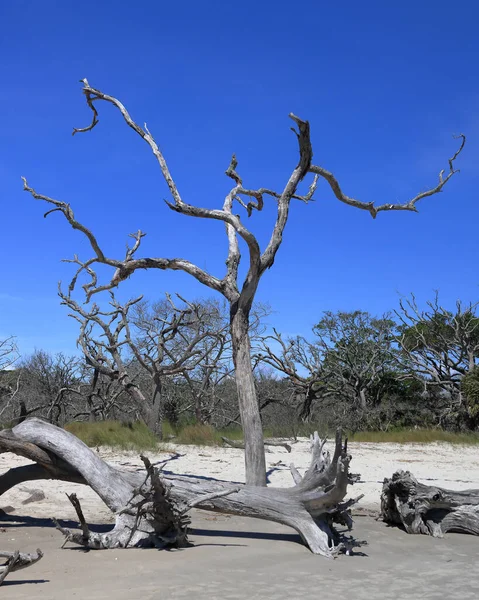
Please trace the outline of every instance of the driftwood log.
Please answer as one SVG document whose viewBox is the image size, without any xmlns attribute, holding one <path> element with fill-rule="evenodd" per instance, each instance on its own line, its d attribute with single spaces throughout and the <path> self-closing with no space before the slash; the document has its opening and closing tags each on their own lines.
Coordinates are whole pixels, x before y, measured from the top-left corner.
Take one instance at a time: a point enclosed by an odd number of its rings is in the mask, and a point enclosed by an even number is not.
<svg viewBox="0 0 479 600">
<path fill-rule="evenodd" d="M 20 553 L 19 551 L 11 552 L 4 552 L 0 551 L 0 560 L 4 559 L 1 565 L 0 563 L 0 586 L 2 584 L 8 574 L 15 571 L 26 568 L 36 563 L 44 556 L 40 549 L 37 549 L 36 553 L 32 554 Z"/>
<path fill-rule="evenodd" d="M 264 447 L 270 446 L 275 447 L 283 447 L 289 453 L 291 453 L 292 449 L 291 445 L 288 443 L 283 441 L 264 439 Z M 228 438 L 222 436 L 222 440 L 224 444 L 231 447 L 240 449 L 244 449 L 245 445 L 243 441 L 236 440 L 232 440 Z"/>
<path fill-rule="evenodd" d="M 73 494 L 70 498 L 77 512 L 82 531 L 71 531 L 57 525 L 67 541 L 97 549 L 149 546 L 161 547 L 185 545 L 187 539 L 188 511 L 195 506 L 205 510 L 270 520 L 287 525 L 296 530 L 313 553 L 333 558 L 347 548 L 333 527 L 335 523 L 352 527 L 350 508 L 359 498 L 344 502 L 349 481 L 349 465 L 351 457 L 347 454 L 347 440 L 343 447 L 341 431 L 337 432 L 333 457 L 323 450 L 325 441 L 321 441 L 316 433 L 312 438 L 311 449 L 312 453 L 311 464 L 303 476 L 291 465 L 295 485 L 290 488 L 256 487 L 209 479 L 177 475 L 161 471 L 151 465 L 146 457 L 142 457 L 145 467 L 143 471 L 133 472 L 116 468 L 108 464 L 71 433 L 33 417 L 11 429 L 0 433 L 0 451 L 13 452 L 33 460 L 35 464 L 13 468 L 0 476 L 0 495 L 15 485 L 28 480 L 55 479 L 87 484 L 95 491 L 115 515 L 115 524 L 111 531 L 102 534 L 89 531 L 78 500 Z"/>
<path fill-rule="evenodd" d="M 436 537 L 441 537 L 448 532 L 458 532 L 479 535 L 479 490 L 453 491 L 434 486 L 428 486 L 418 482 L 409 471 L 397 471 L 391 478 L 384 480 L 381 498 L 381 516 L 385 522 L 403 526 L 407 533 L 416 534 L 424 534 Z"/>
</svg>

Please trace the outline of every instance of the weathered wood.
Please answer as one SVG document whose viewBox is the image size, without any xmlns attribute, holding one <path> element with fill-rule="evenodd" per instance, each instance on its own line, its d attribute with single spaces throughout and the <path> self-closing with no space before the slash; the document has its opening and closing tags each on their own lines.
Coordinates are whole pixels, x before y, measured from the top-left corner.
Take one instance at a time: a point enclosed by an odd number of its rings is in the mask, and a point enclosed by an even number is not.
<svg viewBox="0 0 479 600">
<path fill-rule="evenodd" d="M 56 476 L 61 479 L 82 481 L 91 486 L 115 515 L 115 526 L 107 533 L 99 534 L 90 532 L 80 510 L 75 506 L 83 531 L 70 531 L 60 527 L 68 541 L 97 549 L 118 547 L 182 545 L 186 538 L 186 512 L 194 506 L 207 510 L 271 520 L 295 528 L 312 552 L 333 558 L 344 548 L 333 529 L 334 521 L 352 526 L 348 510 L 354 501 L 343 502 L 349 481 L 349 463 L 351 458 L 343 446 L 341 432 L 337 434 L 334 454 L 332 458 L 322 452 L 324 444 L 316 434 L 312 441 L 313 453 L 311 465 L 299 482 L 291 488 L 272 488 L 235 484 L 214 480 L 208 480 L 163 473 L 152 467 L 144 457 L 145 471 L 129 472 L 111 467 L 72 434 L 38 419 L 28 419 L 14 428 L 12 434 L 17 440 L 34 445 L 68 466 L 62 470 L 42 470 L 46 477 Z M 0 489 L 7 489 L 2 480 L 5 475 L 10 482 L 18 483 L 21 477 L 12 475 L 11 471 L 0 477 Z M 40 478 L 42 472 L 34 472 L 35 478 Z"/>
<path fill-rule="evenodd" d="M 19 551 L 11 552 L 4 552 L 0 551 L 0 559 L 8 559 L 1 564 L 0 565 L 0 586 L 2 584 L 8 574 L 15 571 L 26 568 L 36 563 L 44 556 L 40 549 L 37 549 L 36 553 L 32 554 L 20 553 Z"/>
<path fill-rule="evenodd" d="M 232 305 L 230 311 L 230 330 L 232 346 L 232 355 L 235 372 L 237 394 L 245 445 L 245 479 L 247 484 L 254 486 L 266 486 L 266 470 L 265 449 L 263 441 L 263 431 L 258 401 L 256 394 L 256 387 L 251 358 L 251 346 L 249 334 L 250 323 L 249 314 L 260 276 L 257 265 L 254 270 L 254 275 L 242 290 L 240 300 Z M 259 264 L 259 247 L 255 262 Z M 247 294 L 247 287 L 251 288 Z"/>
<path fill-rule="evenodd" d="M 291 445 L 286 442 L 283 442 L 275 440 L 268 440 L 264 439 L 264 446 L 282 447 L 290 453 L 292 449 Z M 231 447 L 240 449 L 244 449 L 245 445 L 243 441 L 237 440 L 232 440 L 228 438 L 222 436 L 222 440 L 224 444 Z"/>
<path fill-rule="evenodd" d="M 384 521 L 403 526 L 407 533 L 430 535 L 434 537 L 441 537 L 449 531 L 479 535 L 479 490 L 475 489 L 460 491 L 454 491 L 434 486 L 428 486 L 417 481 L 409 471 L 398 471 L 390 478 L 384 480 L 381 498 L 381 515 Z"/>
</svg>

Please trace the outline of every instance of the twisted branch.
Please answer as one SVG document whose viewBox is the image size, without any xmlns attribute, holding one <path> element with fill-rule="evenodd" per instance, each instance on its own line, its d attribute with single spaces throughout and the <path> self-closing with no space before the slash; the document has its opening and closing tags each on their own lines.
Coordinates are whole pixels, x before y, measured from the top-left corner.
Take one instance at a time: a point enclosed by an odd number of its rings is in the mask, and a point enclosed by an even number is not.
<svg viewBox="0 0 479 600">
<path fill-rule="evenodd" d="M 320 166 L 312 165 L 309 170 L 312 173 L 325 179 L 329 184 L 333 192 L 337 199 L 346 204 L 360 209 L 369 211 L 374 220 L 380 211 L 407 211 L 418 212 L 416 205 L 419 201 L 425 198 L 441 192 L 447 183 L 460 170 L 454 168 L 454 162 L 462 151 L 466 142 L 466 138 L 464 134 L 459 134 L 453 138 L 462 140 L 459 147 L 452 157 L 448 159 L 449 171 L 446 177 L 444 177 L 444 169 L 439 172 L 439 181 L 436 186 L 418 194 L 410 200 L 404 203 L 386 203 L 379 206 L 374 206 L 374 202 L 364 202 L 348 196 L 343 192 L 335 176 L 330 172 Z"/>
</svg>

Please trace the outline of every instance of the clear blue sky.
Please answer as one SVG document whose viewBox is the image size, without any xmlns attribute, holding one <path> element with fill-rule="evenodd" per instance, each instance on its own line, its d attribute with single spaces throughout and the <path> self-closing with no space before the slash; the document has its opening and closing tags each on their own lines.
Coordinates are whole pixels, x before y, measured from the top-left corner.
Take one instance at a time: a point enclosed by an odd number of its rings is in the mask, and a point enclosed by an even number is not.
<svg viewBox="0 0 479 600">
<path fill-rule="evenodd" d="M 227 247 L 222 224 L 199 221 L 170 212 L 163 201 L 169 194 L 149 149 L 108 105 L 101 106 L 100 124 L 92 133 L 71 137 L 72 128 L 86 125 L 90 118 L 78 80 L 86 76 L 92 85 L 120 98 L 140 124 L 146 121 L 168 160 L 185 201 L 219 208 L 231 182 L 223 174 L 234 151 L 246 185 L 281 189 L 297 161 L 297 145 L 287 115 L 291 110 L 311 123 L 315 162 L 336 173 L 346 193 L 370 202 L 403 201 L 434 184 L 457 145 L 451 134 L 465 132 L 469 140 L 460 161 L 461 171 L 440 195 L 421 202 L 420 213 L 381 213 L 374 222 L 368 214 L 340 204 L 325 184 L 319 188 L 314 205 L 294 204 L 283 244 L 274 266 L 263 279 L 258 299 L 270 302 L 276 312 L 269 320 L 287 334 L 307 333 L 325 310 L 363 309 L 378 314 L 396 306 L 398 294 L 414 291 L 422 302 L 438 288 L 445 304 L 478 299 L 479 151 L 479 5 L 472 1 L 359 2 L 209 1 L 158 2 L 18 0 L 0 3 L 1 94 L 0 185 L 2 252 L 0 287 L 0 335 L 16 334 L 24 354 L 36 348 L 74 353 L 77 328 L 56 299 L 57 280 L 67 281 L 73 270 L 60 259 L 90 254 L 84 241 L 57 213 L 43 220 L 44 207 L 22 191 L 21 174 L 40 192 L 71 202 L 78 218 L 94 229 L 108 253 L 122 256 L 128 233 L 141 228 L 149 233 L 143 244 L 143 255 L 185 257 L 222 276 Z M 187 276 L 177 273 L 151 272 L 134 275 L 122 295 L 144 294 L 151 299 L 176 290 L 191 298 L 209 294 Z M 263 242 L 268 238 L 274 213 L 272 207 L 249 223 Z"/>
</svg>

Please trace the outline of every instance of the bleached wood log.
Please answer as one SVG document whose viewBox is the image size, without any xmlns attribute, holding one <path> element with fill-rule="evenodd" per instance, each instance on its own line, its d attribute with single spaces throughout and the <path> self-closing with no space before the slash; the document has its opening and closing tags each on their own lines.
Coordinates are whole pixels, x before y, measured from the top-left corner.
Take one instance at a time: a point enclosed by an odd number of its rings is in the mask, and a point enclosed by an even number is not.
<svg viewBox="0 0 479 600">
<path fill-rule="evenodd" d="M 11 552 L 4 552 L 0 551 L 0 559 L 7 559 L 0 566 L 0 586 L 2 584 L 8 574 L 15 571 L 26 568 L 36 563 L 44 556 L 40 549 L 37 549 L 36 553 L 32 554 L 20 553 L 19 551 Z"/>
<path fill-rule="evenodd" d="M 479 535 L 479 490 L 475 489 L 460 491 L 454 491 L 434 486 L 428 486 L 417 481 L 415 477 L 408 471 L 398 471 L 390 478 L 384 480 L 381 498 L 381 515 L 384 521 L 403 526 L 407 533 L 430 535 L 434 537 L 441 537 L 449 531 Z"/>
<path fill-rule="evenodd" d="M 287 450 L 288 453 L 291 453 L 292 449 L 291 445 L 286 442 L 275 440 L 268 440 L 264 439 L 264 446 L 281 447 Z M 224 444 L 231 447 L 240 449 L 244 449 L 245 445 L 243 441 L 237 440 L 232 440 L 228 438 L 222 436 L 222 440 Z"/>
<path fill-rule="evenodd" d="M 82 531 L 71 531 L 61 528 L 68 541 L 97 549 L 120 547 L 182 545 L 186 540 L 187 521 L 184 514 L 193 506 L 206 510 L 270 520 L 290 526 L 296 530 L 313 553 L 333 558 L 344 548 L 332 528 L 334 522 L 352 525 L 348 510 L 354 501 L 343 502 L 349 481 L 348 473 L 350 457 L 342 443 L 341 433 L 337 432 L 334 455 L 326 459 L 322 449 L 324 445 L 316 434 L 312 442 L 313 452 L 311 465 L 299 482 L 291 488 L 257 487 L 163 473 L 152 467 L 144 456 L 145 471 L 132 473 L 110 466 L 71 433 L 38 419 L 29 419 L 16 426 L 7 436 L 0 435 L 4 450 L 8 447 L 9 440 L 13 440 L 12 452 L 24 451 L 27 443 L 32 457 L 36 456 L 31 447 L 36 448 L 43 461 L 40 469 L 32 466 L 28 471 L 13 469 L 0 477 L 0 490 L 4 491 L 21 480 L 21 476 L 36 478 L 43 476 L 87 483 L 115 514 L 115 525 L 111 531 L 101 534 L 90 532 L 75 503 Z"/>
</svg>

